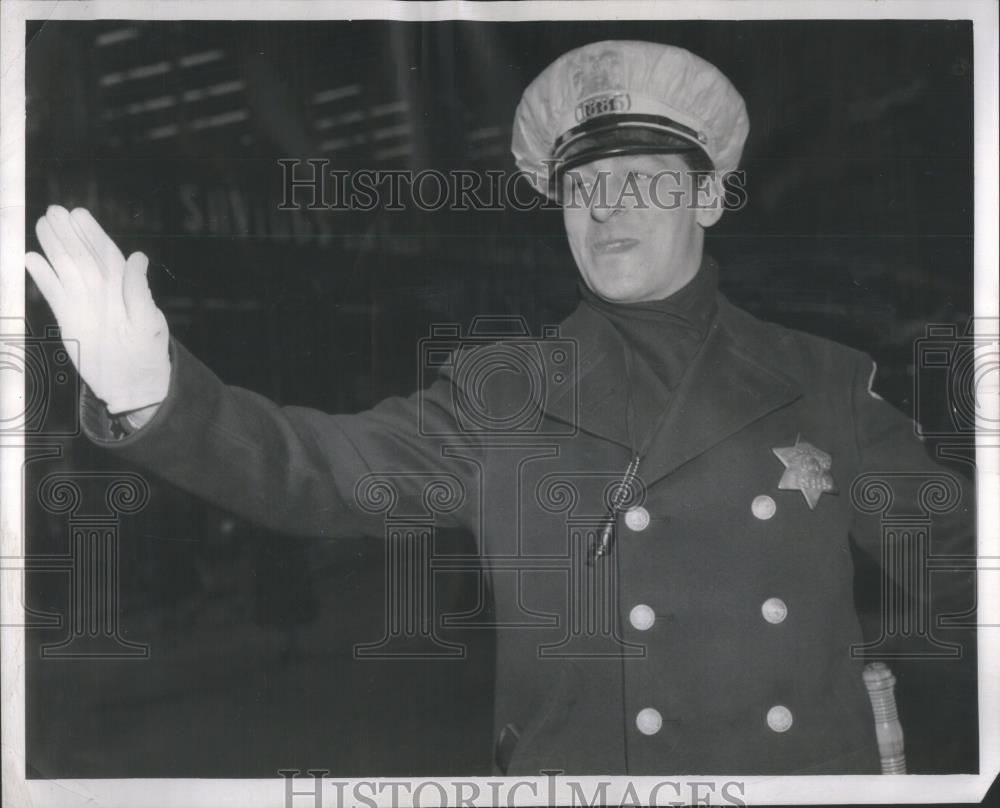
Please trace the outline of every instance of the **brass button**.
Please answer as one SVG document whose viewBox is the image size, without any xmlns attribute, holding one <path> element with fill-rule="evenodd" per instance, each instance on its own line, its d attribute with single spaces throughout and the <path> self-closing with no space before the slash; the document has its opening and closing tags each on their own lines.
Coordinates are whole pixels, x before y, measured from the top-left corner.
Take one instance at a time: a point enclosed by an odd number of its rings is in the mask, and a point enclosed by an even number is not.
<svg viewBox="0 0 1000 808">
<path fill-rule="evenodd" d="M 636 725 L 640 732 L 646 735 L 653 735 L 660 731 L 663 722 L 661 714 L 655 708 L 645 708 L 640 710 L 636 717 Z"/>
<path fill-rule="evenodd" d="M 644 604 L 639 604 L 632 608 L 629 615 L 629 619 L 632 626 L 638 630 L 645 631 L 651 628 L 655 621 L 655 614 L 652 608 Z"/>
<path fill-rule="evenodd" d="M 768 495 L 758 495 L 752 500 L 751 508 L 753 515 L 760 520 L 768 520 L 772 518 L 776 511 L 776 504 L 773 498 Z"/>
<path fill-rule="evenodd" d="M 625 522 L 628 528 L 636 532 L 640 532 L 646 529 L 650 522 L 650 516 L 648 511 L 642 506 L 636 506 L 625 512 Z"/>
<path fill-rule="evenodd" d="M 772 731 L 779 733 L 785 732 L 792 726 L 793 718 L 791 711 L 786 707 L 782 705 L 777 705 L 770 708 L 767 714 L 767 724 Z"/>
<path fill-rule="evenodd" d="M 779 598 L 774 597 L 768 599 L 762 604 L 761 609 L 762 614 L 765 620 L 772 624 L 779 624 L 784 621 L 787 616 L 788 610 L 784 601 Z"/>
</svg>

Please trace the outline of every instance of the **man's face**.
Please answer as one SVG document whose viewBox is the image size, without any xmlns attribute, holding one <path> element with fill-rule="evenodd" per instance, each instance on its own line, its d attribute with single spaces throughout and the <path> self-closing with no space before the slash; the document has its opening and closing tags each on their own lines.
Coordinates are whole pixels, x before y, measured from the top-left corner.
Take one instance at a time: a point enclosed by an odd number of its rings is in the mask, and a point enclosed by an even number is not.
<svg viewBox="0 0 1000 808">
<path fill-rule="evenodd" d="M 571 250 L 585 283 L 595 294 L 609 301 L 627 303 L 663 299 L 680 289 L 696 274 L 702 258 L 703 228 L 715 223 L 721 214 L 721 208 L 709 199 L 710 184 L 699 187 L 699 181 L 679 154 L 611 156 L 567 171 L 562 185 L 564 222 Z"/>
</svg>

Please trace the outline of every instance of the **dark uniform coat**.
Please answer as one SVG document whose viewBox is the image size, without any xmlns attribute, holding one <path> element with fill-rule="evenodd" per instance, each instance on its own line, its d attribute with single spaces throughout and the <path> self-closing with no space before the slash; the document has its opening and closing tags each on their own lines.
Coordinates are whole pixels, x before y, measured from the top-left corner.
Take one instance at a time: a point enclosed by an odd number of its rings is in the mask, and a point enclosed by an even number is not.
<svg viewBox="0 0 1000 808">
<path fill-rule="evenodd" d="M 574 774 L 797 774 L 878 773 L 879 763 L 871 708 L 851 646 L 862 641 L 853 595 L 854 570 L 848 537 L 877 559 L 881 556 L 881 516 L 852 506 L 851 485 L 862 473 L 940 472 L 914 437 L 912 422 L 870 392 L 873 362 L 863 354 L 826 340 L 757 320 L 719 296 L 717 313 L 642 462 L 607 555 L 587 563 L 613 494 L 632 455 L 622 413 L 627 382 L 621 342 L 604 319 L 582 305 L 561 326 L 562 351 L 543 343 L 534 357 L 545 368 L 544 417 L 527 425 L 516 417 L 525 391 L 494 391 L 475 399 L 457 368 L 414 397 L 387 399 L 365 414 L 334 416 L 303 408 L 285 407 L 224 383 L 174 341 L 170 392 L 152 421 L 139 431 L 115 441 L 102 406 L 85 395 L 83 419 L 90 438 L 200 497 L 279 531 L 315 536 L 385 534 L 386 518 L 433 513 L 438 524 L 462 524 L 477 534 L 498 634 L 495 716 L 498 771 L 534 775 L 544 768 Z M 935 552 L 952 552 L 969 536 L 972 497 L 959 489 L 960 503 L 934 527 Z"/>
</svg>

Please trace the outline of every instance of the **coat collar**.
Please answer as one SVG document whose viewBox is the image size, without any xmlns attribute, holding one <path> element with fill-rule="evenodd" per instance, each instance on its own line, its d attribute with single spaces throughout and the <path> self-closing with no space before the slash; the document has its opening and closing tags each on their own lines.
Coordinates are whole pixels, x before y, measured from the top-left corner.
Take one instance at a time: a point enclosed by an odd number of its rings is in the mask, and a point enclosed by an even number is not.
<svg viewBox="0 0 1000 808">
<path fill-rule="evenodd" d="M 802 393 L 796 381 L 782 370 L 780 343 L 768 327 L 734 306 L 719 293 L 718 310 L 705 339 L 668 404 L 668 410 L 641 463 L 638 474 L 647 486 L 759 419 L 797 399 Z M 624 350 L 619 335 L 608 322 L 586 306 L 579 306 L 561 325 L 559 338 L 574 341 L 578 366 L 545 405 L 547 414 L 584 432 L 616 443 L 632 452 L 624 418 L 628 383 L 624 367 Z"/>
</svg>

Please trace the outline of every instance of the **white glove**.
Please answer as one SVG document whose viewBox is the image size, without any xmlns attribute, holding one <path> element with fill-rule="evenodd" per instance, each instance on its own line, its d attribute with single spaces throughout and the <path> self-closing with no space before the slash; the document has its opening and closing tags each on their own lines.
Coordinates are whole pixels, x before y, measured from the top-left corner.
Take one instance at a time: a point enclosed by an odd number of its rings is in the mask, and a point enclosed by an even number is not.
<svg viewBox="0 0 1000 808">
<path fill-rule="evenodd" d="M 25 266 L 52 309 L 65 343 L 75 342 L 78 351 L 67 345 L 81 377 L 114 415 L 158 404 L 167 396 L 170 374 L 167 322 L 151 297 L 146 277 L 148 258 L 141 252 L 132 253 L 127 260 L 86 209 L 76 208 L 71 213 L 61 206 L 50 206 L 36 225 L 36 234 L 48 260 L 33 251 L 25 255 Z"/>
</svg>

